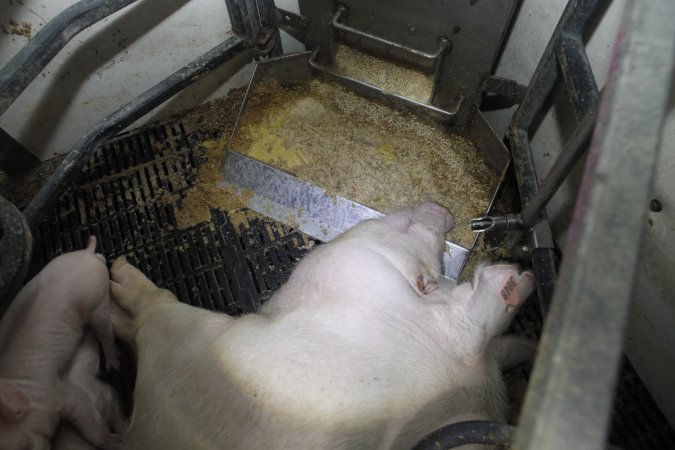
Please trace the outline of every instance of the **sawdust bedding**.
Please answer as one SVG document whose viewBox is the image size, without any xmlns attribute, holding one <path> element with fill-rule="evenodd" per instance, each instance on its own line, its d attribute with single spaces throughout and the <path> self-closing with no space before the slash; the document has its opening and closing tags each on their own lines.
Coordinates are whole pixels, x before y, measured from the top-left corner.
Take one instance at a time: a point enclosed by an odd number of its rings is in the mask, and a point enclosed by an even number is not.
<svg viewBox="0 0 675 450">
<path fill-rule="evenodd" d="M 367 100 L 333 83 L 316 79 L 305 85 L 292 87 L 283 87 L 273 82 L 261 83 L 256 86 L 249 99 L 231 148 L 286 171 L 301 179 L 324 188 L 332 195 L 339 195 L 385 213 L 428 200 L 436 201 L 449 209 L 455 218 L 455 229 L 449 234 L 448 239 L 470 248 L 474 238 L 469 226 L 470 219 L 485 213 L 498 183 L 498 176 L 485 166 L 472 142 L 458 135 L 450 134 L 435 126 Z"/>
</svg>

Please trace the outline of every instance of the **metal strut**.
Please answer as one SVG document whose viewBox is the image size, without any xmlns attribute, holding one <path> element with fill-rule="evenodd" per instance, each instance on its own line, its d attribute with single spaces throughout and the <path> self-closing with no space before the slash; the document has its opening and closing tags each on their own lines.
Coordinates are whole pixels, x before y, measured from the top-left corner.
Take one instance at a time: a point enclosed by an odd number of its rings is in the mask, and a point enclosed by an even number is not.
<svg viewBox="0 0 675 450">
<path fill-rule="evenodd" d="M 628 1 L 619 31 L 606 85 L 565 251 L 559 280 L 540 343 L 538 356 L 527 393 L 513 448 L 517 450 L 551 449 L 601 449 L 606 439 L 635 275 L 646 221 L 647 208 L 673 72 L 673 55 L 675 51 L 675 29 L 670 22 L 675 15 L 675 3 L 670 0 Z"/>
<path fill-rule="evenodd" d="M 530 240 L 527 245 L 537 280 L 537 292 L 543 316 L 548 309 L 553 293 L 557 270 L 553 239 L 544 208 L 584 150 L 594 122 L 594 116 L 590 115 L 599 98 L 599 94 L 582 40 L 583 33 L 590 25 L 592 18 L 599 8 L 600 0 L 573 0 L 569 1 L 536 69 L 523 99 L 513 117 L 508 134 L 508 138 L 521 199 L 524 210 L 516 220 L 507 221 L 520 237 L 525 230 Z M 574 107 L 577 118 L 581 123 L 572 139 L 563 153 L 568 162 L 551 173 L 551 179 L 544 181 L 545 191 L 539 193 L 539 183 L 531 150 L 530 139 L 536 117 L 543 111 L 546 103 L 561 75 Z M 476 228 L 488 229 L 494 227 L 486 217 L 474 224 Z M 506 241 L 515 249 L 515 238 Z M 496 223 L 505 223 L 502 219 Z"/>
</svg>

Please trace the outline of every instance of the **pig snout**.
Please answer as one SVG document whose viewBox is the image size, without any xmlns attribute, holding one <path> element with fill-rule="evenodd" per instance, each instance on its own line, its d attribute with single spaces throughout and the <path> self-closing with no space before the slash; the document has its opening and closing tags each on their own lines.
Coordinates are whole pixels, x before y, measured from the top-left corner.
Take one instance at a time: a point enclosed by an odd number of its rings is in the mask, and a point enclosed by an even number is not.
<svg viewBox="0 0 675 450">
<path fill-rule="evenodd" d="M 437 227 L 444 233 L 448 232 L 454 226 L 454 220 L 452 216 L 448 211 L 448 210 L 436 203 L 432 202 L 424 202 L 415 211 L 416 216 L 420 217 L 422 222 Z"/>
</svg>

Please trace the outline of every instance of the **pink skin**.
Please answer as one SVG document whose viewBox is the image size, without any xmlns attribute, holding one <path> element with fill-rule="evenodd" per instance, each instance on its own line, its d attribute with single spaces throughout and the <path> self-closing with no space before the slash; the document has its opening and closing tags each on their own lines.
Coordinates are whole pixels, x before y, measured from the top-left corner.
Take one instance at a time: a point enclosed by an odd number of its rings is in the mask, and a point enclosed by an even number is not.
<svg viewBox="0 0 675 450">
<path fill-rule="evenodd" d="M 98 343 L 91 333 L 86 333 L 81 342 L 72 361 L 65 379 L 72 385 L 82 390 L 87 395 L 89 402 L 97 410 L 94 419 L 98 422 L 97 427 L 112 428 L 120 437 L 126 428 L 127 423 L 124 417 L 119 399 L 112 387 L 104 383 L 97 378 L 97 373 L 99 369 L 99 352 Z M 95 447 L 80 435 L 70 423 L 61 422 L 55 437 L 52 442 L 52 449 L 87 449 Z"/>
<path fill-rule="evenodd" d="M 51 450 L 96 450 L 96 447 L 91 444 L 87 441 L 68 423 L 61 423 L 57 430 L 51 445 Z"/>
<path fill-rule="evenodd" d="M 499 356 L 508 352 L 512 341 L 501 340 L 498 335 L 533 288 L 531 273 L 519 274 L 515 266 L 480 267 L 474 281 L 456 287 L 439 276 L 445 234 L 452 225 L 451 215 L 438 205 L 427 203 L 380 219 L 363 221 L 326 245 L 319 246 L 300 262 L 285 285 L 257 313 L 235 318 L 182 304 L 168 291 L 160 289 L 121 256 L 111 268 L 111 294 L 120 308 L 113 314 L 116 333 L 135 347 L 138 368 L 134 396 L 134 409 L 122 448 L 226 448 L 230 449 L 339 448 L 408 449 L 434 429 L 463 420 L 504 420 L 507 407 L 500 369 L 515 360 Z"/>
<path fill-rule="evenodd" d="M 472 281 L 463 283 L 456 287 L 438 291 L 430 296 L 431 301 L 435 300 L 444 302 L 448 308 L 445 312 L 454 331 L 459 333 L 456 339 L 456 350 L 468 356 L 471 360 L 483 358 L 486 351 L 492 351 L 502 367 L 514 366 L 533 357 L 534 349 L 530 342 L 523 339 L 515 339 L 511 337 L 494 340 L 494 336 L 499 336 L 507 327 L 522 304 L 534 290 L 534 278 L 531 272 L 527 271 L 520 274 L 517 266 L 510 264 L 499 264 L 493 265 L 481 264 L 476 268 Z"/>
<path fill-rule="evenodd" d="M 98 422 L 91 418 L 97 416 L 85 393 L 63 380 L 86 328 L 90 328 L 103 345 L 107 367 L 118 367 L 118 355 L 114 345 L 109 296 L 109 274 L 101 256 L 95 254 L 96 238 L 91 236 L 87 249 L 64 254 L 54 259 L 34 278 L 28 282 L 13 301 L 0 322 L 0 432 L 0 448 L 47 448 L 60 419 L 70 420 L 88 440 L 100 446 L 112 441 L 115 437 Z"/>
</svg>

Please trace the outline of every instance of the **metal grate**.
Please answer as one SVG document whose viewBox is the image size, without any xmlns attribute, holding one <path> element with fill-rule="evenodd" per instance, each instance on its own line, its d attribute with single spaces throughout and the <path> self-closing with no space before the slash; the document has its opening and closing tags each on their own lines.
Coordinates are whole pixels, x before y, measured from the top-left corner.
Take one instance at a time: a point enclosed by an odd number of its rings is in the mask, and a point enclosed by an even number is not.
<svg viewBox="0 0 675 450">
<path fill-rule="evenodd" d="M 71 186 L 39 227 L 35 237 L 35 247 L 30 277 L 57 255 L 85 247 L 89 234 L 97 235 L 98 249 L 110 262 L 119 255 L 124 255 L 159 286 L 170 290 L 182 301 L 195 306 L 236 315 L 254 311 L 285 282 L 294 266 L 312 242 L 307 236 L 272 220 L 253 219 L 236 231 L 226 211 L 211 209 L 211 220 L 183 230 L 178 229 L 174 212 L 181 200 L 171 201 L 167 199 L 184 197 L 187 190 L 197 182 L 195 169 L 205 161 L 199 142 L 215 137 L 198 131 L 188 133 L 182 121 L 172 121 L 149 126 L 117 137 L 98 149 L 85 168 L 80 186 Z M 622 373 L 613 424 L 611 441 L 625 449 L 644 449 L 667 448 L 675 439 L 675 435 L 632 367 L 626 362 Z M 126 411 L 130 413 L 135 373 L 132 352 L 123 346 L 121 371 L 107 374 L 108 379 L 121 393 Z M 537 340 L 541 332 L 541 315 L 537 304 L 531 300 L 514 321 L 511 330 Z M 521 392 L 513 396 L 514 407 L 518 407 L 529 375 L 529 368 L 519 368 L 506 375 L 507 382 Z"/>
</svg>

